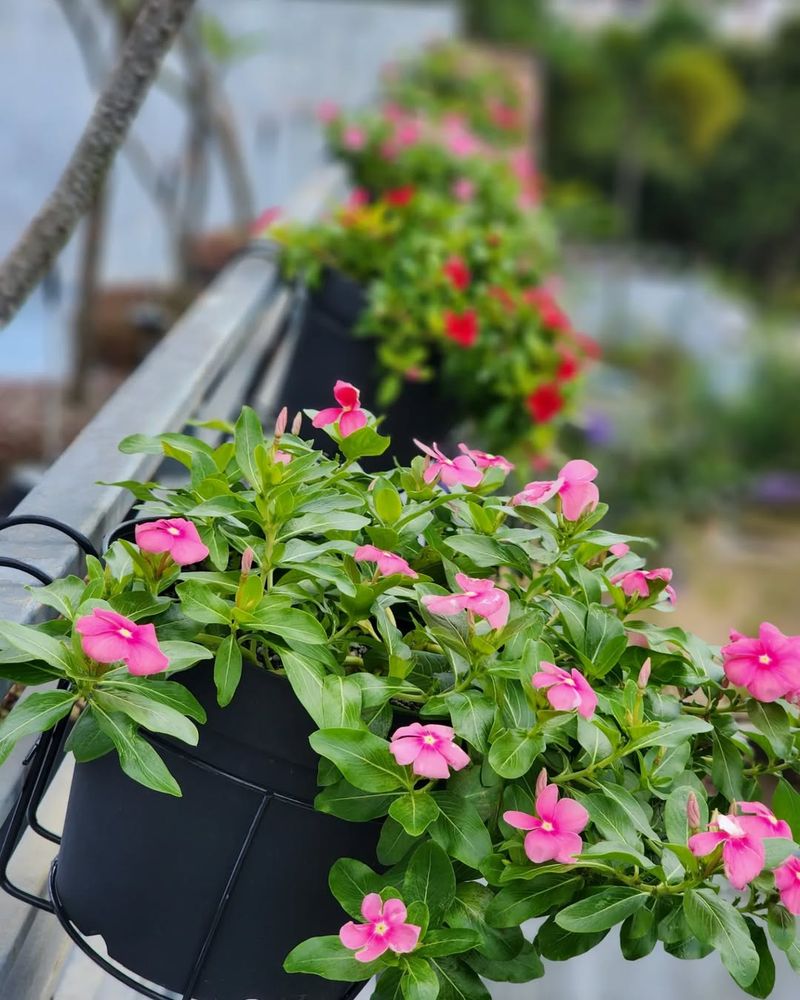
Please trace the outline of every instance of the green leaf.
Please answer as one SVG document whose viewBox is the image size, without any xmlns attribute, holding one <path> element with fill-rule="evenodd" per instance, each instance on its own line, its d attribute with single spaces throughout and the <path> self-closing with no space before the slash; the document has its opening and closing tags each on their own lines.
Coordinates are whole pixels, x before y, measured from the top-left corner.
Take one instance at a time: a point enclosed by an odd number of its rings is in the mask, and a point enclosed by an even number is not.
<svg viewBox="0 0 800 1000">
<path fill-rule="evenodd" d="M 773 870 L 782 864 L 790 856 L 796 853 L 796 847 L 793 841 L 785 838 L 768 837 L 764 839 L 763 844 L 765 852 L 765 869 L 769 870 Z"/>
<path fill-rule="evenodd" d="M 553 873 L 543 875 L 532 883 L 513 883 L 501 889 L 490 903 L 486 915 L 487 923 L 495 927 L 518 927 L 526 920 L 546 914 L 552 907 L 561 906 L 573 897 L 583 883 L 583 878 L 576 876 L 565 876 Z"/>
<path fill-rule="evenodd" d="M 591 674 L 597 677 L 603 677 L 615 666 L 627 646 L 628 641 L 623 624 L 611 609 L 595 604 L 589 606 L 586 618 L 586 627 L 583 651 L 592 665 Z"/>
<path fill-rule="evenodd" d="M 377 856 L 382 865 L 391 865 L 400 862 L 419 841 L 411 836 L 391 817 L 387 817 L 382 828 L 377 847 Z"/>
<path fill-rule="evenodd" d="M 69 676 L 70 662 L 67 647 L 59 640 L 50 636 L 36 628 L 17 624 L 9 621 L 0 621 L 0 637 L 4 638 L 10 645 L 37 660 L 41 660 Z"/>
<path fill-rule="evenodd" d="M 769 907 L 767 915 L 767 925 L 770 936 L 774 944 L 782 951 L 786 951 L 791 947 L 795 940 L 797 932 L 797 925 L 796 918 L 781 905 L 776 904 Z"/>
<path fill-rule="evenodd" d="M 214 680 L 217 692 L 217 700 L 219 705 L 223 707 L 230 703 L 238 687 L 241 678 L 242 668 L 242 653 L 235 636 L 231 634 L 226 637 L 217 649 L 214 664 Z"/>
<path fill-rule="evenodd" d="M 291 646 L 324 645 L 328 643 L 328 638 L 321 624 L 309 612 L 293 608 L 264 607 L 263 603 L 250 614 L 242 617 L 248 627 L 266 631 L 279 636 Z"/>
<path fill-rule="evenodd" d="M 78 696 L 75 692 L 68 690 L 38 692 L 31 694 L 17 702 L 10 714 L 0 723 L 0 763 L 6 759 L 17 742 L 26 735 L 43 732 L 51 728 L 69 713 Z"/>
<path fill-rule="evenodd" d="M 742 987 L 748 986 L 757 976 L 760 964 L 758 952 L 752 941 L 743 916 L 729 903 L 721 899 L 710 889 L 687 890 L 683 898 L 683 909 L 689 927 L 702 943 L 711 944 L 719 951 L 723 962 L 735 981 Z"/>
<path fill-rule="evenodd" d="M 314 750 L 334 763 L 350 783 L 367 791 L 384 792 L 408 785 L 408 775 L 405 769 L 397 765 L 388 748 L 388 742 L 365 730 L 334 728 L 321 730 L 311 734 L 310 743 Z"/>
<path fill-rule="evenodd" d="M 289 973 L 304 973 L 318 976 L 327 980 L 343 982 L 358 982 L 367 980 L 374 975 L 378 967 L 377 962 L 363 963 L 354 958 L 355 952 L 345 948 L 337 936 L 325 936 L 307 939 L 291 951 L 284 962 L 284 970 Z"/>
<path fill-rule="evenodd" d="M 480 944 L 481 938 L 477 931 L 466 928 L 442 928 L 426 932 L 423 940 L 416 950 L 416 954 L 426 958 L 441 957 L 459 954 L 469 951 Z"/>
<path fill-rule="evenodd" d="M 651 953 L 657 941 L 657 926 L 653 910 L 646 905 L 624 920 L 620 929 L 620 947 L 624 958 L 629 961 L 641 959 Z"/>
<path fill-rule="evenodd" d="M 339 449 L 346 459 L 354 461 L 364 457 L 369 457 L 382 455 L 390 445 L 392 439 L 380 435 L 374 427 L 366 426 L 343 438 L 339 445 Z"/>
<path fill-rule="evenodd" d="M 152 677 L 123 676 L 105 679 L 100 683 L 103 690 L 134 691 L 145 695 L 152 701 L 156 701 L 172 709 L 201 723 L 206 722 L 206 711 L 192 693 L 181 684 L 171 681 L 156 680 Z"/>
<path fill-rule="evenodd" d="M 85 581 L 76 576 L 73 575 L 54 580 L 51 584 L 44 586 L 32 586 L 27 588 L 38 603 L 54 608 L 63 617 L 71 621 L 75 617 L 75 613 L 82 601 L 87 590 L 87 585 Z"/>
<path fill-rule="evenodd" d="M 631 887 L 621 886 L 610 886 L 582 899 L 560 911 L 555 918 L 561 928 L 576 933 L 590 933 L 607 930 L 619 923 L 645 905 L 650 898 L 648 894 Z"/>
<path fill-rule="evenodd" d="M 403 508 L 402 499 L 396 488 L 386 479 L 382 477 L 377 477 L 374 482 L 372 493 L 374 506 L 380 520 L 385 524 L 393 524 L 401 517 Z"/>
<path fill-rule="evenodd" d="M 389 809 L 389 815 L 402 825 L 408 834 L 414 837 L 421 835 L 439 815 L 439 809 L 435 801 L 428 792 L 421 792 L 413 791 L 393 801 Z"/>
<path fill-rule="evenodd" d="M 476 691 L 452 693 L 446 697 L 446 703 L 455 732 L 483 754 L 488 748 L 488 734 L 494 719 L 495 707 L 494 703 L 488 696 Z"/>
<path fill-rule="evenodd" d="M 402 993 L 404 1000 L 436 1000 L 440 990 L 438 977 L 429 963 L 422 958 L 413 955 L 406 958 L 405 963 L 405 970 L 401 982 Z"/>
<path fill-rule="evenodd" d="M 730 803 L 742 799 L 743 768 L 742 753 L 737 744 L 715 729 L 712 738 L 713 749 L 711 774 L 713 783 Z"/>
<path fill-rule="evenodd" d="M 468 882 L 457 885 L 456 897 L 445 919 L 447 924 L 453 927 L 472 929 L 480 935 L 481 941 L 476 947 L 485 956 L 492 959 L 509 960 L 518 954 L 524 944 L 524 939 L 519 928 L 494 928 L 486 922 L 485 916 L 493 897 L 493 890 L 477 882 Z"/>
<path fill-rule="evenodd" d="M 288 680 L 296 696 L 316 724 L 321 727 L 324 723 L 323 704 L 324 681 L 326 674 L 326 670 L 323 664 L 296 651 L 282 650 L 281 659 Z"/>
<path fill-rule="evenodd" d="M 342 779 L 323 789 L 315 798 L 314 805 L 317 810 L 353 822 L 366 822 L 386 815 L 389 807 L 396 797 L 405 794 L 401 791 L 390 794 L 380 794 L 365 791 L 354 786 Z"/>
<path fill-rule="evenodd" d="M 773 795 L 772 808 L 775 815 L 788 823 L 792 831 L 794 840 L 800 843 L 800 793 L 791 786 L 785 779 L 781 778 Z"/>
<path fill-rule="evenodd" d="M 212 591 L 208 586 L 193 580 L 188 580 L 177 585 L 176 592 L 180 600 L 182 609 L 185 615 L 195 621 L 205 624 L 217 624 L 228 625 L 231 620 L 233 609 L 224 599 Z"/>
<path fill-rule="evenodd" d="M 483 977 L 496 982 L 526 983 L 544 976 L 544 967 L 540 957 L 534 946 L 526 940 L 520 952 L 512 959 L 500 960 L 488 959 L 476 951 L 466 957 L 466 961 L 474 971 Z"/>
<path fill-rule="evenodd" d="M 471 803 L 451 792 L 438 792 L 433 795 L 441 813 L 429 829 L 430 836 L 449 854 L 472 868 L 478 869 L 482 861 L 492 850 L 491 838 L 476 809 Z"/>
<path fill-rule="evenodd" d="M 235 458 L 240 470 L 250 483 L 257 491 L 261 489 L 262 482 L 256 458 L 256 450 L 259 445 L 263 445 L 265 440 L 262 424 L 254 410 L 245 405 L 235 425 L 234 430 Z"/>
<path fill-rule="evenodd" d="M 660 725 L 657 729 L 631 741 L 625 748 L 625 752 L 629 753 L 650 746 L 670 747 L 678 745 L 696 734 L 708 732 L 713 728 L 711 724 L 699 718 L 686 716 Z"/>
<path fill-rule="evenodd" d="M 440 985 L 439 1000 L 491 1000 L 491 996 L 477 975 L 467 965 L 452 958 L 437 958 L 431 960 L 431 964 L 435 971 Z"/>
<path fill-rule="evenodd" d="M 365 864 L 355 859 L 341 858 L 335 862 L 329 873 L 329 886 L 332 893 L 345 911 L 356 920 L 362 920 L 361 907 L 365 896 L 372 893 L 380 893 L 384 881 Z"/>
<path fill-rule="evenodd" d="M 746 918 L 746 922 L 751 938 L 759 957 L 759 967 L 755 978 L 747 985 L 743 987 L 749 995 L 759 998 L 767 998 L 771 993 L 775 984 L 776 973 L 775 966 L 766 935 L 762 927 L 758 925 L 750 918 Z"/>
<path fill-rule="evenodd" d="M 125 714 L 107 712 L 95 702 L 91 705 L 93 713 L 99 726 L 115 745 L 123 771 L 134 780 L 153 790 L 180 797 L 181 791 L 177 783 L 160 757 L 149 743 L 137 734 L 134 721 Z"/>
<path fill-rule="evenodd" d="M 291 520 L 286 524 L 278 540 L 283 541 L 298 535 L 328 535 L 334 531 L 351 532 L 356 532 L 369 525 L 369 519 L 365 516 L 345 511 L 332 511 L 328 512 L 314 512 L 302 515 Z"/>
<path fill-rule="evenodd" d="M 489 752 L 488 761 L 493 770 L 502 777 L 511 779 L 521 777 L 530 770 L 536 757 L 544 750 L 545 740 L 543 735 L 522 730 L 504 730 L 492 744 Z"/>
<path fill-rule="evenodd" d="M 789 719 L 785 709 L 778 702 L 766 703 L 753 700 L 748 702 L 747 710 L 750 720 L 756 727 L 768 740 L 776 756 L 783 759 L 790 753 L 792 737 Z"/>
<path fill-rule="evenodd" d="M 606 935 L 607 931 L 586 932 L 578 933 L 566 930 L 557 924 L 554 917 L 549 917 L 545 923 L 541 926 L 536 936 L 535 944 L 541 957 L 554 961 L 564 961 L 581 955 L 595 947 Z"/>
<path fill-rule="evenodd" d="M 412 855 L 406 870 L 404 885 L 404 899 L 408 902 L 419 900 L 427 905 L 432 923 L 438 925 L 449 909 L 455 896 L 456 884 L 452 863 L 443 849 L 430 840 L 418 846 Z"/>
<path fill-rule="evenodd" d="M 631 792 L 617 784 L 604 782 L 601 787 L 602 793 L 608 798 L 613 800 L 622 810 L 631 824 L 638 832 L 652 840 L 656 841 L 660 839 L 650 824 L 644 808 Z"/>
<path fill-rule="evenodd" d="M 64 745 L 65 752 L 72 752 L 77 762 L 84 763 L 99 758 L 114 749 L 114 744 L 106 734 L 99 727 L 89 706 L 81 714 L 77 722 L 72 728 Z"/>
<path fill-rule="evenodd" d="M 160 640 L 159 644 L 162 651 L 169 661 L 168 671 L 170 674 L 184 670 L 201 661 L 211 659 L 214 655 L 208 648 L 199 644 L 180 640 Z"/>
<path fill-rule="evenodd" d="M 626 844 L 637 850 L 641 850 L 641 842 L 635 826 L 627 810 L 615 799 L 606 796 L 601 792 L 579 797 L 579 801 L 588 809 L 591 820 L 606 839 L 613 841 L 618 841 Z"/>
<path fill-rule="evenodd" d="M 100 705 L 107 713 L 122 713 L 150 731 L 170 735 L 193 746 L 198 744 L 199 736 L 196 726 L 181 713 L 157 700 L 149 698 L 145 690 L 132 690 L 98 686 L 92 694 L 90 700 L 91 705 Z"/>
<path fill-rule="evenodd" d="M 611 753 L 613 748 L 609 739 L 596 723 L 578 716 L 577 721 L 577 741 L 586 752 L 587 758 L 581 762 L 583 766 L 593 766 L 599 761 L 608 757 Z"/>
<path fill-rule="evenodd" d="M 363 724 L 361 718 L 362 700 L 361 689 L 358 683 L 351 678 L 332 674 L 324 677 L 322 696 L 322 728 L 361 728 Z"/>
<path fill-rule="evenodd" d="M 402 990 L 401 986 L 402 970 L 398 968 L 389 968 L 379 974 L 376 983 L 375 989 L 370 1000 L 402 1000 Z"/>
</svg>

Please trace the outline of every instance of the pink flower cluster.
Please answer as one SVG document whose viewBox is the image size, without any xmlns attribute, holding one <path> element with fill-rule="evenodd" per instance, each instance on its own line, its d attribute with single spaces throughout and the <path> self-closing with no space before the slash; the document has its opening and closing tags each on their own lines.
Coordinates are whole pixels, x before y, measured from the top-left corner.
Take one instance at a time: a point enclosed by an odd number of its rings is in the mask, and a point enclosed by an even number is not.
<svg viewBox="0 0 800 1000">
<path fill-rule="evenodd" d="M 726 675 L 733 684 L 746 689 L 750 695 L 758 701 L 771 702 L 784 697 L 794 700 L 800 699 L 800 636 L 787 636 L 771 623 L 765 622 L 760 625 L 758 637 L 750 638 L 734 630 L 730 634 L 730 642 L 722 648 L 723 666 Z"/>
<path fill-rule="evenodd" d="M 512 498 L 513 505 L 535 506 L 541 505 L 556 496 L 560 498 L 564 517 L 570 521 L 577 521 L 585 511 L 594 509 L 599 501 L 599 491 L 593 481 L 598 474 L 597 468 L 586 460 L 572 460 L 564 465 L 554 481 L 536 481 L 527 484 L 522 491 Z"/>
<path fill-rule="evenodd" d="M 407 909 L 400 899 L 392 898 L 383 902 L 379 894 L 371 893 L 364 898 L 361 908 L 361 912 L 366 924 L 360 924 L 350 921 L 341 928 L 339 936 L 343 946 L 354 951 L 356 960 L 366 963 L 376 960 L 388 950 L 398 954 L 408 953 L 416 949 L 421 933 L 421 927 L 407 923 Z"/>
<path fill-rule="evenodd" d="M 546 773 L 537 783 L 537 796 L 535 802 L 536 815 L 513 810 L 505 812 L 503 817 L 506 823 L 517 829 L 528 831 L 523 842 L 526 856 L 535 864 L 552 861 L 569 865 L 582 850 L 582 839 L 580 835 L 588 824 L 589 816 L 587 810 L 572 799 L 559 799 L 559 790 L 555 784 L 546 784 Z"/>
<path fill-rule="evenodd" d="M 727 815 L 715 814 L 706 832 L 697 833 L 689 838 L 688 845 L 694 855 L 704 857 L 712 853 L 721 845 L 723 866 L 726 877 L 737 890 L 742 890 L 765 869 L 764 840 L 770 838 L 792 839 L 792 831 L 786 822 L 778 819 L 762 802 L 740 802 L 733 812 Z M 775 870 L 776 883 L 781 893 L 782 902 L 793 913 L 800 914 L 800 859 L 792 857 Z"/>
<path fill-rule="evenodd" d="M 147 675 L 162 672 L 169 667 L 168 657 L 160 650 L 153 623 L 148 623 L 140 625 L 114 611 L 95 607 L 91 613 L 78 619 L 75 624 L 75 630 L 80 634 L 82 647 L 87 656 L 100 663 L 109 664 L 121 661 L 125 663 L 130 673 L 136 675 Z"/>
</svg>

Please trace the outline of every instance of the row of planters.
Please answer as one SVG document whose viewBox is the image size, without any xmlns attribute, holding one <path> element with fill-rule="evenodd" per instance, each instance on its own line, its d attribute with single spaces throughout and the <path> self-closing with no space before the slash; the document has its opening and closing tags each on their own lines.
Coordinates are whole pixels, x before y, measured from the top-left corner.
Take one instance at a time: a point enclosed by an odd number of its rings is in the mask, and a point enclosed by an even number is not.
<svg viewBox="0 0 800 1000">
<path fill-rule="evenodd" d="M 538 200 L 538 182 L 522 127 L 531 113 L 513 76 L 495 69 L 472 70 L 460 77 L 450 47 L 390 74 L 385 103 L 379 110 L 346 116 L 333 106 L 321 108 L 331 150 L 348 165 L 354 186 L 348 202 L 322 223 L 305 228 L 272 219 L 262 233 L 281 243 L 284 274 L 303 283 L 311 290 L 295 367 L 289 374 L 284 399 L 291 413 L 326 392 L 331 370 L 363 388 L 366 403 L 388 411 L 385 429 L 393 436 L 397 457 L 410 461 L 413 437 L 428 436 L 440 443 L 458 440 L 457 430 L 466 428 L 473 442 L 527 464 L 553 452 L 558 426 L 573 404 L 583 368 L 598 353 L 595 342 L 575 330 L 556 300 L 548 275 L 555 263 L 555 236 L 546 212 Z M 449 83 L 454 96 L 443 103 L 439 91 Z"/>
<path fill-rule="evenodd" d="M 667 568 L 647 568 L 639 540 L 604 531 L 597 469 L 583 460 L 568 461 L 552 481 L 533 481 L 511 496 L 504 488 L 510 462 L 469 448 L 455 458 L 423 442 L 412 464 L 370 474 L 360 464 L 390 447 L 353 386 L 338 382 L 339 407 L 306 412 L 334 447 L 331 455 L 307 442 L 300 419 L 288 431 L 285 410 L 269 434 L 248 408 L 216 448 L 183 434 L 129 438 L 122 449 L 167 454 L 188 468 L 184 487 L 125 482 L 140 502 L 141 523 L 87 570 L 34 591 L 60 617 L 34 627 L 0 622 L 0 674 L 20 683 L 61 686 L 28 694 L 0 726 L 0 760 L 26 735 L 67 725 L 65 748 L 78 761 L 51 891 L 61 916 L 84 935 L 102 934 L 111 957 L 151 982 L 202 1000 L 351 998 L 374 976 L 374 998 L 486 1000 L 486 981 L 525 983 L 544 974 L 543 960 L 565 960 L 584 953 L 617 927 L 625 959 L 644 958 L 659 944 L 672 956 L 694 960 L 716 949 L 735 982 L 753 996 L 768 996 L 775 978 L 773 953 L 782 951 L 799 972 L 800 796 L 793 784 L 800 753 L 800 640 L 764 623 L 754 638 L 735 631 L 721 653 L 681 629 L 653 624 L 653 611 L 668 610 L 676 598 Z M 532 941 L 521 930 L 528 918 L 543 918 Z"/>
</svg>

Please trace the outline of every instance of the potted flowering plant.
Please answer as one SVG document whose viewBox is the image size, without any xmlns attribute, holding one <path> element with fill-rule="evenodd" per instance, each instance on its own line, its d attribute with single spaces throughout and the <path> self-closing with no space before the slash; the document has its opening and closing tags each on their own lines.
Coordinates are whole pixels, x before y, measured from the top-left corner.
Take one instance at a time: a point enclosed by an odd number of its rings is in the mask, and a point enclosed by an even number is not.
<svg viewBox="0 0 800 1000">
<path fill-rule="evenodd" d="M 119 540 L 84 580 L 70 576 L 36 592 L 63 617 L 36 628 L 0 623 L 3 672 L 33 684 L 61 678 L 66 689 L 31 694 L 0 727 L 0 752 L 84 706 L 65 744 L 78 761 L 54 884 L 70 918 L 85 933 L 103 933 L 111 955 L 173 990 L 200 949 L 192 995 L 225 1000 L 352 996 L 351 986 L 377 975 L 376 996 L 488 998 L 483 980 L 525 982 L 543 974 L 543 963 L 584 953 L 618 925 L 625 958 L 645 957 L 660 941 L 670 954 L 691 959 L 716 949 L 736 982 L 755 996 L 767 996 L 775 973 L 769 940 L 800 970 L 795 915 L 800 912 L 800 795 L 790 782 L 798 761 L 800 641 L 765 623 L 755 638 L 735 632 L 721 654 L 680 629 L 653 625 L 641 612 L 668 609 L 675 598 L 669 569 L 648 569 L 628 538 L 604 532 L 596 469 L 585 461 L 568 461 L 554 481 L 532 482 L 514 496 L 500 494 L 509 463 L 467 448 L 456 458 L 424 443 L 412 466 L 370 476 L 358 463 L 387 445 L 350 385 L 350 405 L 319 420 L 340 449 L 335 459 L 311 448 L 281 414 L 270 436 L 247 408 L 216 449 L 184 434 L 126 440 L 124 449 L 158 451 L 184 462 L 191 479 L 180 489 L 130 482 L 145 519 L 133 543 Z M 524 937 L 522 922 L 545 917 L 532 942 Z M 289 979 L 282 978 L 275 953 L 296 944 L 284 963 Z M 761 776 L 779 780 L 768 805 Z M 198 749 L 195 723 L 208 717 Z M 335 901 L 325 896 L 324 863 Z M 211 913 L 218 892 L 227 905 Z"/>
</svg>

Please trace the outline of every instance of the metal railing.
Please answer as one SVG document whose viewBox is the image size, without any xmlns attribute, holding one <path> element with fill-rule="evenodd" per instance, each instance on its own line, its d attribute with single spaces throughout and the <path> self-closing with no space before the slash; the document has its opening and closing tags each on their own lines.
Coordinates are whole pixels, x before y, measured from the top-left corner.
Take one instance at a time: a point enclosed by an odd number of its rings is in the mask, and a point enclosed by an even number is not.
<svg viewBox="0 0 800 1000">
<path fill-rule="evenodd" d="M 272 243 L 257 240 L 219 275 L 70 445 L 16 509 L 12 516 L 54 518 L 71 526 L 99 548 L 104 536 L 131 509 L 131 495 L 124 489 L 97 483 L 150 478 L 161 461 L 160 455 L 124 454 L 118 450 L 119 440 L 135 432 L 147 435 L 184 430 L 190 420 L 234 418 L 243 403 L 250 402 L 265 420 L 279 407 L 278 394 L 295 349 L 297 296 L 281 282 Z M 0 1000 L 38 1000 L 68 943 L 56 920 L 7 897 L 0 897 Z M 0 534 L 0 554 L 6 561 L 33 564 L 46 576 L 56 578 L 82 569 L 83 552 L 72 539 L 42 524 L 16 524 Z M 284 218 L 311 222 L 345 192 L 346 181 L 343 169 L 334 165 L 319 169 L 284 207 Z M 0 618 L 24 623 L 43 618 L 43 609 L 24 585 L 33 582 L 8 566 L 0 566 Z M 0 825 L 8 813 L 20 783 L 22 763 L 32 741 L 25 741 L 0 771 Z M 49 859 L 28 850 L 24 875 L 37 891 L 44 885 Z M 0 680 L 0 697 L 9 686 Z"/>
</svg>

